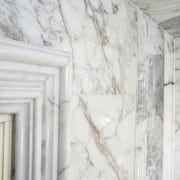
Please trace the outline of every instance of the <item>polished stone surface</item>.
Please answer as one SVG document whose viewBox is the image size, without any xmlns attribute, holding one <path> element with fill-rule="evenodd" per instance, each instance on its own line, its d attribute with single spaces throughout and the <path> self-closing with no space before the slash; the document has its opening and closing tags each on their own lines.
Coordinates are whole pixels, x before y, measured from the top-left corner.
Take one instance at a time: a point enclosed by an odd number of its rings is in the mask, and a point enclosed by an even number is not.
<svg viewBox="0 0 180 180">
<path fill-rule="evenodd" d="M 175 46 L 174 39 L 167 33 L 165 33 L 165 47 L 164 52 L 165 50 L 164 65 L 164 103 L 163 107 L 164 111 L 163 126 L 163 173 L 163 179 L 170 179 L 175 180 L 180 179 L 176 177 L 178 176 L 174 176 L 174 166 L 174 156 L 176 160 L 176 157 L 173 155 L 175 154 L 174 147 L 174 132 L 175 112 L 175 50 Z"/>
<path fill-rule="evenodd" d="M 156 21 L 159 25 L 165 29 L 174 36 L 176 37 L 180 36 L 180 30 L 179 32 L 180 24 L 180 0 L 140 0 L 132 0 L 132 2 L 136 4 L 139 7 L 147 14 Z"/>
<path fill-rule="evenodd" d="M 175 158 L 175 170 L 174 168 L 175 174 L 175 179 L 179 179 L 180 177 L 179 169 L 180 165 L 180 161 L 179 157 L 180 153 L 180 120 L 180 110 L 179 112 L 180 104 L 180 50 L 180 39 L 176 39 L 175 44 L 176 59 L 175 60 L 175 69 L 176 81 L 175 90 L 176 88 L 175 95 L 175 102 L 176 106 L 175 111 L 175 125 L 174 129 L 175 135 L 175 146 L 174 144 L 175 152 L 174 156 Z"/>
<path fill-rule="evenodd" d="M 61 141 L 61 144 L 58 143 L 58 140 L 65 137 L 67 129 L 66 123 L 69 122 L 68 116 L 69 112 L 68 108 L 70 104 L 68 93 L 69 89 L 68 87 L 69 79 L 67 70 L 69 63 L 69 58 L 64 55 L 61 63 L 61 59 L 63 52 L 60 56 L 59 52 L 48 49 L 35 48 L 13 41 L 8 41 L 0 40 L 1 51 L 0 52 L 0 114 L 13 114 L 15 117 L 15 122 L 14 124 L 16 132 L 14 137 L 15 141 L 15 179 L 22 180 L 26 179 L 31 180 L 37 180 L 41 179 L 48 180 L 50 179 L 57 180 L 58 164 L 58 150 L 61 151 L 61 155 L 64 159 L 60 159 L 59 163 L 64 166 L 68 163 L 66 154 L 68 147 L 65 151 L 61 148 L 67 141 Z M 42 63 L 42 59 L 56 62 L 55 64 L 47 65 L 47 63 Z M 59 127 L 59 123 L 64 123 L 64 126 Z M 27 60 L 31 60 L 31 64 L 27 63 Z M 66 59 L 66 64 L 61 64 Z M 26 56 L 26 60 L 24 59 L 24 55 Z M 55 56 L 59 56 L 56 60 Z M 59 85 L 61 82 L 61 88 Z"/>
<path fill-rule="evenodd" d="M 76 1 L 70 0 L 23 0 L 18 0 L 14 1 L 4 1 L 0 2 L 0 36 L 25 42 L 35 46 L 48 47 L 58 50 L 68 50 L 72 55 L 73 66 L 72 99 L 72 119 L 70 125 L 71 158 L 69 163 L 59 169 L 58 175 L 60 180 L 86 180 L 91 179 L 112 180 L 132 180 L 135 172 L 135 180 L 154 179 L 161 178 L 162 174 L 162 145 L 163 139 L 162 135 L 163 127 L 162 116 L 163 100 L 163 81 L 164 39 L 164 31 L 154 22 L 135 6 L 125 0 L 99 0 L 80 0 Z"/>
<path fill-rule="evenodd" d="M 136 131 L 137 137 L 139 136 L 136 147 L 138 153 L 136 157 L 140 168 L 143 169 L 140 173 L 140 179 L 149 179 L 147 180 L 156 179 L 161 179 L 162 175 L 162 164 L 163 158 L 162 154 L 163 150 L 163 112 L 163 83 L 164 43 L 164 32 L 158 27 L 159 26 L 141 12 L 139 14 L 138 33 L 139 37 L 138 42 L 139 43 L 138 50 L 138 64 L 137 105 Z"/>
</svg>

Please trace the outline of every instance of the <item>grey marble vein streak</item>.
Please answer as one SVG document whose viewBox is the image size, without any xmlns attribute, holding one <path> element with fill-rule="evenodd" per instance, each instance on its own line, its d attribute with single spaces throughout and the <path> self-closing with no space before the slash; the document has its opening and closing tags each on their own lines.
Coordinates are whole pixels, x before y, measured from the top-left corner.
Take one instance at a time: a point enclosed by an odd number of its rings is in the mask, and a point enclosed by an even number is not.
<svg viewBox="0 0 180 180">
<path fill-rule="evenodd" d="M 171 85 L 175 85 L 175 82 L 171 81 L 170 81 L 166 83 L 165 82 L 164 87 Z"/>
</svg>

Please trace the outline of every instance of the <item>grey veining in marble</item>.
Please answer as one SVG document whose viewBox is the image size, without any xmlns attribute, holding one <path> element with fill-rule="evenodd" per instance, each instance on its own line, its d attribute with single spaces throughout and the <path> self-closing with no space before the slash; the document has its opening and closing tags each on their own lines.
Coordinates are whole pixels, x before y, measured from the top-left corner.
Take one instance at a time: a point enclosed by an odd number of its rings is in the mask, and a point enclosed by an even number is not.
<svg viewBox="0 0 180 180">
<path fill-rule="evenodd" d="M 174 153 L 175 159 L 175 170 L 174 168 L 175 174 L 175 180 L 178 180 L 180 177 L 179 169 L 180 165 L 180 161 L 179 157 L 180 153 L 180 50 L 180 39 L 176 39 L 175 44 L 176 59 L 175 60 L 175 68 L 176 82 L 175 91 L 176 95 L 176 99 L 175 104 L 176 104 L 175 113 L 175 155 Z"/>
<path fill-rule="evenodd" d="M 150 16 L 161 26 L 174 36 L 176 37 L 180 36 L 180 30 L 179 32 L 180 24 L 180 0 L 140 0 L 131 0 L 146 13 Z"/>
<path fill-rule="evenodd" d="M 56 49 L 67 50 L 72 54 L 73 68 L 73 81 L 72 90 L 73 94 L 72 103 L 71 138 L 71 162 L 59 170 L 58 175 L 60 180 L 132 180 L 136 170 L 142 172 L 143 176 L 136 176 L 134 180 L 152 180 L 160 178 L 162 174 L 162 118 L 163 72 L 164 38 L 164 31 L 140 10 L 126 0 L 54 0 L 21 0 L 11 1 L 0 1 L 0 36 L 7 38 L 25 42 L 37 46 L 47 46 Z M 69 178 L 62 178 L 65 172 L 69 173 Z M 43 145 L 47 144 L 43 140 Z"/>
<path fill-rule="evenodd" d="M 73 173 L 73 179 L 87 179 L 102 180 L 106 179 L 108 180 L 112 179 L 117 180 L 127 180 L 133 178 L 134 166 L 133 164 L 134 150 L 133 151 L 134 144 L 135 102 L 135 97 L 122 96 L 82 96 L 79 98 L 73 98 L 73 115 L 74 119 L 72 122 L 73 129 L 72 130 L 72 159 L 71 170 Z M 96 106 L 93 106 L 95 102 Z"/>
<path fill-rule="evenodd" d="M 147 133 L 148 131 L 147 140 L 148 148 L 147 157 L 147 173 L 149 177 L 150 180 L 153 179 L 161 179 L 162 177 L 162 172 L 163 152 L 163 79 L 163 61 L 164 56 L 162 55 L 157 55 L 149 58 L 150 67 L 149 82 L 149 91 L 148 93 L 151 98 L 148 109 L 148 121 L 147 126 L 148 124 Z"/>
<path fill-rule="evenodd" d="M 155 23 L 145 15 L 139 12 L 139 31 L 138 31 L 141 36 L 139 36 L 138 67 L 138 75 L 137 98 L 137 110 L 136 127 L 138 131 L 137 136 L 141 136 L 142 140 L 137 143 L 137 148 L 138 156 L 136 157 L 137 161 L 144 161 L 139 167 L 145 172 L 141 172 L 140 179 L 146 179 L 151 180 L 156 179 L 160 180 L 162 176 L 163 144 L 163 80 L 164 44 L 164 32 L 160 29 L 156 23 Z"/>
<path fill-rule="evenodd" d="M 164 146 L 163 151 L 163 179 L 176 179 L 175 173 L 174 164 L 174 160 L 176 161 L 177 158 L 174 159 L 174 153 L 175 155 L 174 148 L 174 132 L 175 112 L 175 85 L 176 87 L 175 80 L 175 64 L 174 41 L 175 43 L 174 38 L 167 33 L 165 33 L 165 47 L 164 52 L 165 50 L 164 57 L 164 103 L 163 110 L 164 108 L 163 127 L 163 139 L 164 137 L 163 146 Z"/>
</svg>

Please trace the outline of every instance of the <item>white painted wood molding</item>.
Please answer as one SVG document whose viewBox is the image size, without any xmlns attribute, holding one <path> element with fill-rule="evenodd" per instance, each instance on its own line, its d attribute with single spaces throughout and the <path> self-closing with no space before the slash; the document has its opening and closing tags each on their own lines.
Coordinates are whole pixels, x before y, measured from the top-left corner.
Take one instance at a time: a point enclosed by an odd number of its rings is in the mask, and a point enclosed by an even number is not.
<svg viewBox="0 0 180 180">
<path fill-rule="evenodd" d="M 69 162 L 69 145 L 70 145 L 68 136 L 69 132 L 68 130 L 70 103 L 70 92 L 71 67 L 70 56 L 68 53 L 44 48 L 37 48 L 21 43 L 14 41 L 0 40 L 0 113 L 13 113 L 16 118 L 15 126 L 18 131 L 16 139 L 17 146 L 16 151 L 16 163 L 15 180 L 42 180 L 40 179 L 49 180 L 64 180 L 68 178 L 68 174 L 64 173 L 64 177 L 58 177 L 58 172 L 65 168 Z M 22 107 L 28 107 L 28 110 L 23 111 Z M 20 139 L 24 136 L 29 139 Z M 23 157 L 19 157 L 20 151 Z M 25 143 L 26 147 L 21 144 Z M 62 123 L 64 127 L 60 127 Z M 1 162 L 1 155 L 0 157 L 0 164 Z"/>
</svg>

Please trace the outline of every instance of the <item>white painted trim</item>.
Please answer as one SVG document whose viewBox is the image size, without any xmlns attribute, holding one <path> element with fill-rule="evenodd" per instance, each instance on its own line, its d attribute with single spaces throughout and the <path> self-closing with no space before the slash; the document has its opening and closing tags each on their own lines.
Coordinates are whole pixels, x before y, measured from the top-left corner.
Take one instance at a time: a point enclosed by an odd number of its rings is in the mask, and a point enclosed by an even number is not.
<svg viewBox="0 0 180 180">
<path fill-rule="evenodd" d="M 0 119 L 0 123 L 5 122 L 11 121 L 13 119 L 9 118 L 12 116 L 8 114 L 0 114 L 1 118 Z"/>
<path fill-rule="evenodd" d="M 138 112 L 136 108 L 135 129 L 135 153 L 134 172 L 134 180 L 142 180 L 147 179 L 147 175 L 146 171 L 147 167 L 147 114 L 146 109 L 143 109 L 143 113 L 141 108 L 140 112 Z M 144 96 L 146 93 L 146 89 L 147 83 L 145 77 L 147 75 L 143 74 L 143 76 L 141 73 L 141 77 L 143 81 L 143 83 L 140 81 L 138 81 L 137 92 L 138 97 L 136 98 L 144 98 Z M 146 31 L 145 20 L 144 16 L 145 16 L 142 11 L 138 11 L 139 16 L 138 14 L 139 19 L 138 24 L 138 32 L 144 36 Z M 138 45 L 140 45 L 142 51 L 138 51 L 138 65 L 144 64 L 145 63 L 145 59 L 146 57 L 144 53 L 146 51 L 145 47 L 141 47 L 142 45 L 142 40 L 140 35 L 138 38 Z M 140 108 L 146 104 L 142 101 L 139 108 Z M 147 70 L 145 66 L 144 68 L 144 72 Z M 136 106 L 138 105 L 140 104 L 136 104 Z"/>
</svg>

